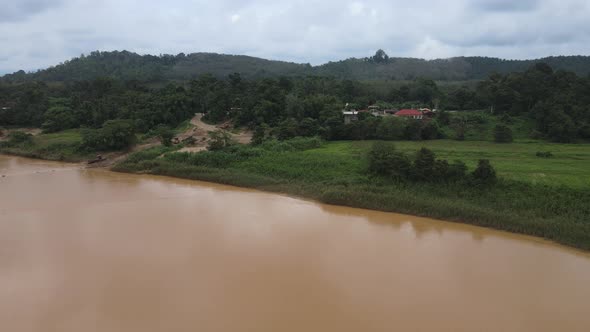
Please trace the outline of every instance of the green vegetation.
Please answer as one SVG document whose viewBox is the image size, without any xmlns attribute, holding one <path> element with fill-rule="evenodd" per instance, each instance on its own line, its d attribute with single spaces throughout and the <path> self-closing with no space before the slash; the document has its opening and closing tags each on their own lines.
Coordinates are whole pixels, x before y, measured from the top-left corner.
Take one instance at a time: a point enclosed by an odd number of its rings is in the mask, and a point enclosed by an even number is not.
<svg viewBox="0 0 590 332">
<path fill-rule="evenodd" d="M 128 149 L 138 138 L 158 137 L 164 146 L 134 154 L 115 168 L 120 171 L 142 172 L 192 178 L 289 193 L 317 199 L 324 202 L 443 218 L 543 237 L 590 250 L 590 166 L 589 145 L 548 143 L 582 143 L 590 141 L 590 77 L 583 77 L 539 63 L 527 69 L 519 62 L 505 62 L 484 58 L 459 58 L 448 61 L 389 58 L 383 51 L 367 59 L 354 59 L 318 67 L 262 61 L 253 58 L 204 55 L 144 57 L 124 52 L 98 53 L 34 74 L 17 73 L 0 80 L 0 127 L 42 127 L 42 135 L 11 134 L 0 146 L 0 152 L 57 160 L 82 160 L 97 152 Z M 203 121 L 254 130 L 252 146 L 236 145 L 226 131 L 211 132 L 208 151 L 196 154 L 174 152 L 170 138 L 191 126 L 189 120 L 196 113 L 203 113 Z M 441 65 L 448 79 L 469 79 L 490 71 L 510 68 L 519 72 L 492 75 L 480 82 L 466 81 L 441 84 L 427 77 Z M 401 108 L 438 108 L 437 112 L 423 112 L 424 119 L 385 116 Z M 379 113 L 361 111 L 347 124 L 342 109 L 383 111 Z M 367 75 L 389 80 L 357 82 L 346 77 L 363 78 Z M 578 71 L 589 58 L 573 57 L 579 61 L 568 62 Z M 455 71 L 457 62 L 473 70 L 468 74 Z M 373 144 L 372 140 L 396 141 L 395 148 L 386 143 Z M 328 76 L 309 76 L 310 71 Z M 547 62 L 563 63 L 559 57 Z M 120 66 L 120 59 L 126 59 L 126 66 Z M 140 80 L 126 80 L 138 74 Z M 228 61 L 240 65 L 226 67 Z M 45 83 L 53 78 L 62 82 Z M 261 73 L 260 68 L 273 68 Z"/>
<path fill-rule="evenodd" d="M 551 57 L 535 60 L 507 60 L 485 57 L 459 57 L 448 59 L 429 60 L 409 58 L 392 58 L 380 49 L 373 57 L 355 58 L 323 64 L 319 66 L 267 60 L 248 56 L 202 53 L 154 56 L 150 55 L 141 55 L 126 51 L 101 52 L 97 51 L 70 60 L 50 68 L 32 73 L 21 71 L 5 76 L 0 79 L 7 82 L 19 82 L 32 81 L 59 82 L 92 80 L 102 77 L 111 77 L 116 79 L 158 82 L 189 80 L 203 74 L 210 73 L 217 77 L 223 77 L 235 73 L 251 79 L 286 76 L 320 76 L 359 80 L 411 80 L 421 77 L 437 80 L 465 80 L 482 79 L 493 73 L 506 73 L 524 70 L 538 62 L 544 62 L 557 69 L 572 71 L 582 76 L 590 73 L 590 56 L 569 56 Z"/>
<path fill-rule="evenodd" d="M 37 136 L 33 136 L 20 132 L 12 132 L 8 141 L 0 142 L 0 153 L 10 154 L 40 159 L 75 162 L 85 160 L 93 157 L 93 152 L 82 150 L 82 138 L 80 130 L 74 129 L 63 131 L 57 133 L 43 134 Z"/>
<path fill-rule="evenodd" d="M 161 157 L 162 149 L 134 155 L 114 168 L 119 171 L 142 172 L 216 182 L 291 194 L 311 198 L 327 203 L 440 218 L 542 237 L 590 251 L 590 182 L 583 185 L 569 181 L 572 174 L 588 174 L 588 168 L 581 172 L 565 167 L 549 177 L 548 184 L 540 184 L 531 173 L 517 181 L 507 174 L 507 159 L 541 168 L 556 161 L 568 161 L 573 157 L 580 159 L 579 167 L 583 169 L 590 159 L 590 147 L 580 146 L 573 150 L 571 145 L 550 145 L 557 157 L 551 159 L 537 158 L 534 152 L 547 145 L 542 143 L 504 144 L 445 141 L 435 141 L 436 145 L 415 153 L 422 143 L 401 141 L 394 150 L 386 144 L 378 144 L 372 149 L 373 142 L 348 142 L 326 143 L 314 138 L 298 139 L 281 142 L 270 140 L 256 146 L 235 145 L 224 149 L 193 154 L 187 153 L 168 153 Z M 466 164 L 454 163 L 458 175 L 453 181 L 422 178 L 428 169 L 434 170 L 438 158 L 465 159 Z M 401 169 L 408 169 L 408 173 L 387 173 L 384 164 L 371 163 L 374 156 L 384 157 L 385 162 L 404 165 Z M 493 148 L 487 152 L 479 144 Z M 487 157 L 491 162 L 480 160 Z"/>
<path fill-rule="evenodd" d="M 101 128 L 97 129 L 82 129 L 82 148 L 91 151 L 97 151 L 120 150 L 131 147 L 136 141 L 135 130 L 133 124 L 130 120 L 110 120 L 105 122 Z"/>
<path fill-rule="evenodd" d="M 462 160 L 471 170 L 476 167 L 479 159 L 486 159 L 490 160 L 500 178 L 537 185 L 545 185 L 590 190 L 590 145 L 584 144 L 561 144 L 530 140 L 508 144 L 497 144 L 492 142 L 478 141 L 465 141 L 461 142 L 450 140 L 436 140 L 424 142 L 403 141 L 395 142 L 396 150 L 409 154 L 425 146 L 435 152 L 438 158 L 450 160 Z M 359 142 L 344 142 L 330 143 L 330 146 L 349 146 L 360 151 L 368 151 L 373 143 L 360 140 Z M 536 154 L 540 151 L 551 151 L 552 158 L 539 158 Z"/>
<path fill-rule="evenodd" d="M 551 140 L 557 142 L 581 142 L 590 140 L 590 113 L 587 108 L 590 103 L 590 78 L 583 78 L 569 72 L 555 71 L 546 64 L 539 63 L 525 71 L 503 75 L 495 74 L 475 85 L 443 86 L 430 79 L 418 78 L 401 84 L 393 81 L 377 90 L 373 83 L 314 76 L 290 78 L 286 77 L 249 80 L 236 73 L 228 75 L 225 79 L 218 79 L 211 75 L 203 75 L 188 82 L 154 86 L 147 82 L 123 81 L 107 78 L 53 85 L 36 82 L 17 84 L 0 84 L 0 105 L 9 105 L 0 109 L 0 126 L 27 126 L 42 127 L 46 133 L 75 128 L 100 129 L 108 120 L 131 120 L 136 133 L 146 135 L 159 126 L 174 128 L 184 125 L 196 113 L 205 113 L 203 120 L 212 123 L 230 122 L 239 127 L 262 128 L 258 132 L 257 141 L 262 133 L 282 140 L 300 136 L 320 136 L 327 140 L 362 140 L 371 139 L 394 140 L 430 140 L 442 138 L 454 138 L 458 140 L 495 140 L 503 143 L 530 138 Z M 358 120 L 345 124 L 342 109 L 363 110 L 371 106 L 392 113 L 401 108 L 438 108 L 440 112 L 426 112 L 427 120 L 422 120 L 375 116 L 367 111 L 358 114 Z M 391 61 L 382 54 L 367 63 Z"/>
</svg>

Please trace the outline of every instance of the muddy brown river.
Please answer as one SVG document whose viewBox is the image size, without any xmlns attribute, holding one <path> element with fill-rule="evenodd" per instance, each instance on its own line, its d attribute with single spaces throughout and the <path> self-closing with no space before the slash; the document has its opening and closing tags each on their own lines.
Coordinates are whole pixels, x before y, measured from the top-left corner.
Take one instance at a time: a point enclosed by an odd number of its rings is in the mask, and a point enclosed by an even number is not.
<svg viewBox="0 0 590 332">
<path fill-rule="evenodd" d="M 70 332 L 331 331 L 590 331 L 590 255 L 540 240 L 485 229 L 404 215 L 330 206 L 279 195 L 205 183 L 148 176 L 120 174 L 102 170 L 86 170 L 79 166 L 0 156 L 0 330 L 8 332 Z"/>
</svg>

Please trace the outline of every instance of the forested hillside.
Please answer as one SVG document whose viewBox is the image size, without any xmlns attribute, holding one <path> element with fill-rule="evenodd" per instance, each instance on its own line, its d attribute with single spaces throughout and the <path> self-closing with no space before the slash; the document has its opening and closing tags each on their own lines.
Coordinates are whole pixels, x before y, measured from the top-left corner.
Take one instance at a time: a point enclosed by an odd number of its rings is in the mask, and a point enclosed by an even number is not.
<svg viewBox="0 0 590 332">
<path fill-rule="evenodd" d="M 160 125 L 175 126 L 188 119 L 195 113 L 205 113 L 207 120 L 217 123 L 232 119 L 235 124 L 252 128 L 276 128 L 274 134 L 281 139 L 298 136 L 321 136 L 327 139 L 405 139 L 414 140 L 447 137 L 463 140 L 482 130 L 483 125 L 499 122 L 512 126 L 522 121 L 531 123 L 530 128 L 516 129 L 523 137 L 544 138 L 560 142 L 569 142 L 590 139 L 590 113 L 587 107 L 590 102 L 590 78 L 578 76 L 573 72 L 555 71 L 546 64 L 536 64 L 523 73 L 495 74 L 475 85 L 441 86 L 431 79 L 416 79 L 397 87 L 397 82 L 389 82 L 389 88 L 376 91 L 371 83 L 326 77 L 280 78 L 245 79 L 238 73 L 219 79 L 207 74 L 193 80 L 156 86 L 134 81 L 126 81 L 109 78 L 53 84 L 32 82 L 14 84 L 0 83 L 0 126 L 24 126 L 41 127 L 46 133 L 81 127 L 101 128 L 108 120 L 128 119 L 139 132 L 146 132 Z M 427 107 L 442 110 L 485 110 L 485 115 L 460 112 L 451 118 L 444 112 L 439 112 L 436 121 L 407 121 L 403 119 L 366 116 L 344 126 L 341 112 L 347 103 L 351 108 L 365 109 L 370 105 L 378 105 L 385 109 Z M 513 134 L 500 132 L 499 136 L 509 137 Z"/>
<path fill-rule="evenodd" d="M 380 49 L 374 56 L 360 59 L 354 58 L 316 66 L 269 60 L 248 56 L 201 53 L 170 55 L 141 55 L 126 51 L 101 52 L 97 51 L 85 56 L 81 56 L 44 70 L 28 73 L 21 71 L 3 76 L 0 81 L 9 82 L 43 81 L 49 82 L 90 80 L 103 77 L 125 80 L 136 80 L 145 82 L 184 81 L 194 79 L 203 74 L 208 73 L 218 78 L 222 78 L 234 73 L 239 73 L 245 78 L 251 79 L 287 76 L 291 77 L 313 75 L 355 80 L 410 80 L 421 78 L 443 81 L 479 80 L 487 78 L 492 73 L 522 72 L 536 63 L 544 62 L 556 70 L 567 70 L 582 76 L 590 75 L 590 56 L 567 56 L 551 57 L 535 60 L 506 60 L 484 57 L 461 57 L 446 59 L 429 60 L 410 58 L 390 58 Z"/>
</svg>

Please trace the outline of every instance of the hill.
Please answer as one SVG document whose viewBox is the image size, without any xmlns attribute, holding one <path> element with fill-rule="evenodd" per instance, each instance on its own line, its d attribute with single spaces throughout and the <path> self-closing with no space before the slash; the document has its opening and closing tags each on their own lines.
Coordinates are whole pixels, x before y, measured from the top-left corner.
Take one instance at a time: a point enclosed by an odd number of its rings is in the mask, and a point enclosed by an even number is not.
<svg viewBox="0 0 590 332">
<path fill-rule="evenodd" d="M 437 80 L 476 80 L 483 79 L 495 72 L 504 73 L 524 71 L 535 63 L 544 62 L 557 70 L 561 69 L 571 71 L 584 76 L 590 74 L 590 56 L 561 56 L 530 60 L 507 60 L 485 57 L 460 57 L 445 59 L 428 60 L 413 58 L 390 58 L 382 51 L 381 57 L 375 56 L 361 59 L 355 58 L 314 66 L 289 62 L 263 59 L 249 56 L 208 53 L 201 53 L 170 55 L 141 55 L 126 51 L 100 52 L 96 51 L 86 56 L 81 56 L 46 69 L 28 73 L 21 71 L 1 77 L 0 81 L 9 82 L 43 81 L 50 82 L 85 80 L 106 76 L 126 80 L 136 80 L 149 82 L 160 81 L 180 81 L 192 79 L 206 73 L 222 78 L 233 73 L 238 73 L 247 78 L 257 78 L 287 76 L 305 76 L 310 75 L 334 77 L 344 79 L 367 80 L 410 80 L 419 77 Z"/>
</svg>

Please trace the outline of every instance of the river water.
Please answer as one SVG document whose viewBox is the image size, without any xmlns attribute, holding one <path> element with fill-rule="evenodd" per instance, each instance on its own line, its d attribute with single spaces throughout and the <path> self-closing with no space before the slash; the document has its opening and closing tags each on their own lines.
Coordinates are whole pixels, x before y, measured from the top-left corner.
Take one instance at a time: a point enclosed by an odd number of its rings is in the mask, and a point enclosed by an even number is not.
<svg viewBox="0 0 590 332">
<path fill-rule="evenodd" d="M 590 331 L 590 255 L 538 240 L 480 228 L 403 215 L 329 206 L 273 194 L 199 182 L 85 169 L 79 166 L 0 156 L 0 331 L 21 332 L 279 331 Z"/>
</svg>

